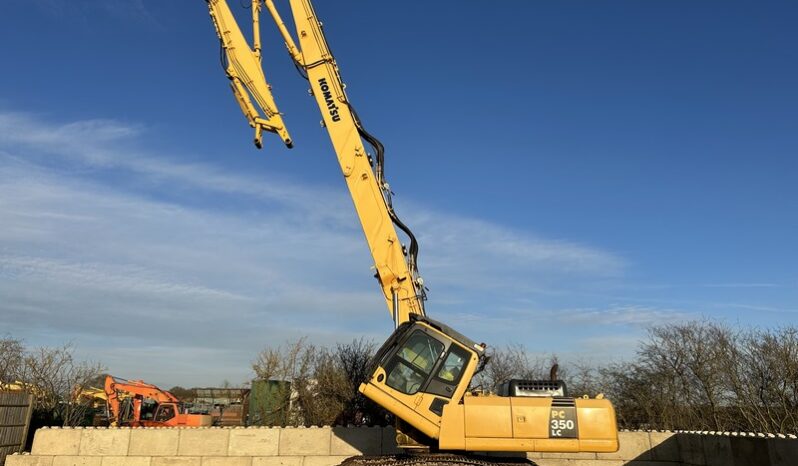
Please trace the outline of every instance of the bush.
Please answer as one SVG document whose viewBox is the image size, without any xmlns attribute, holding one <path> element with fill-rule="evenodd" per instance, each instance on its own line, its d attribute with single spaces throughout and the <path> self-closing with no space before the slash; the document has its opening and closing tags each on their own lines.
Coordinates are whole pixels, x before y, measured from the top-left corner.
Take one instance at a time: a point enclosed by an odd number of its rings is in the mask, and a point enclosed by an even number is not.
<svg viewBox="0 0 798 466">
<path fill-rule="evenodd" d="M 384 424 L 387 414 L 378 406 L 368 400 L 356 390 L 366 375 L 368 361 L 376 349 L 374 342 L 355 340 L 348 344 L 340 344 L 334 349 L 322 348 L 309 344 L 304 338 L 277 348 L 266 348 L 257 357 L 252 367 L 258 380 L 280 381 L 289 383 L 275 385 L 276 390 L 290 391 L 290 393 L 276 393 L 271 396 L 278 400 L 288 400 L 288 406 L 283 409 L 278 406 L 269 413 L 261 416 L 271 425 L 326 425 L 341 424 L 345 425 Z"/>
</svg>

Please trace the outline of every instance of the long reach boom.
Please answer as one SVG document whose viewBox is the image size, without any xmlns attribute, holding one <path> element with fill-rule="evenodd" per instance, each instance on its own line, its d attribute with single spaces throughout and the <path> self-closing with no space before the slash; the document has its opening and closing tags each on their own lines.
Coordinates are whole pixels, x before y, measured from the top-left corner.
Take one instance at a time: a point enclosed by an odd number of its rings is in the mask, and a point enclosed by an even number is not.
<svg viewBox="0 0 798 466">
<path fill-rule="evenodd" d="M 364 129 L 346 95 L 336 62 L 330 51 L 318 20 L 308 0 L 290 0 L 299 40 L 299 47 L 294 41 L 272 0 L 252 0 L 253 30 L 253 47 L 249 46 L 225 0 L 209 0 L 208 4 L 225 56 L 225 70 L 236 98 L 255 133 L 255 145 L 260 148 L 263 131 L 277 133 L 289 148 L 292 143 L 262 70 L 259 19 L 262 3 L 268 9 L 282 36 L 291 58 L 310 85 L 310 91 L 315 98 L 336 153 L 373 258 L 376 275 L 395 325 L 408 321 L 411 314 L 424 316 L 425 291 L 423 281 L 419 275 L 416 262 L 418 247 L 413 232 L 399 220 L 392 207 L 390 187 L 384 176 L 384 146 Z M 409 249 L 405 247 L 400 240 L 394 225 L 400 228 L 410 239 Z M 367 152 L 363 140 L 371 146 L 373 153 Z M 252 104 L 254 99 L 261 111 Z"/>
</svg>

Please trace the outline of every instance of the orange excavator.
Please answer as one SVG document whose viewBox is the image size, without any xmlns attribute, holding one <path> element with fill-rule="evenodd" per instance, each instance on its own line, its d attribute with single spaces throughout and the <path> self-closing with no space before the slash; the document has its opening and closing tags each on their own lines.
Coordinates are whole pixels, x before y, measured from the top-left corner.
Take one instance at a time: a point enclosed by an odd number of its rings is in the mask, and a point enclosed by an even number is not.
<svg viewBox="0 0 798 466">
<path fill-rule="evenodd" d="M 184 426 L 193 427 L 210 426 L 212 422 L 212 416 L 201 414 L 188 414 L 179 399 L 169 392 L 139 380 L 129 380 L 118 378 L 108 375 L 105 381 L 104 389 L 107 400 L 108 417 L 112 426 L 149 427 L 171 427 Z M 145 400 L 151 400 L 157 404 L 151 417 L 143 415 L 142 410 Z M 126 393 L 129 397 L 133 411 L 127 417 L 123 413 L 123 407 L 122 398 Z"/>
</svg>

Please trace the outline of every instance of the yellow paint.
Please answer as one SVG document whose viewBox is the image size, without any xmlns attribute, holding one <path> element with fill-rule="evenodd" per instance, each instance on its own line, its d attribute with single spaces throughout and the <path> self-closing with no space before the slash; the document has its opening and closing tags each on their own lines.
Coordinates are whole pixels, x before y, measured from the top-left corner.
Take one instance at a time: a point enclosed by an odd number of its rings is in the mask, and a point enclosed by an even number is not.
<svg viewBox="0 0 798 466">
<path fill-rule="evenodd" d="M 490 397 L 466 397 L 464 401 L 465 416 L 464 420 L 465 424 L 465 434 L 466 438 L 477 438 L 481 437 L 494 438 L 513 438 L 511 418 L 511 405 L 509 397 Z"/>
</svg>

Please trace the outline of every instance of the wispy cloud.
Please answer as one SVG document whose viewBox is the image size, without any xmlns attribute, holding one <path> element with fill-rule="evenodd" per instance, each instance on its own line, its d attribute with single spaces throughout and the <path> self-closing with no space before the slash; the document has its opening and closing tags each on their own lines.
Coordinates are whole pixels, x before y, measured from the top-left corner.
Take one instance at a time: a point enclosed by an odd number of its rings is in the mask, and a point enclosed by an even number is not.
<svg viewBox="0 0 798 466">
<path fill-rule="evenodd" d="M 577 351 L 589 355 L 588 361 L 601 363 L 616 362 L 629 358 L 639 346 L 641 340 L 639 336 L 631 334 L 607 334 L 599 336 L 591 336 L 583 338 L 579 343 Z M 571 355 L 571 358 L 579 360 Z"/>
<path fill-rule="evenodd" d="M 11 0 L 33 7 L 46 14 L 60 18 L 69 18 L 86 25 L 98 12 L 110 17 L 129 21 L 133 19 L 153 24 L 158 24 L 156 20 L 146 7 L 143 0 L 106 0 L 102 1 L 86 0 Z"/>
<path fill-rule="evenodd" d="M 787 313 L 798 313 L 798 307 L 794 308 L 779 307 L 773 306 L 753 304 L 737 303 L 732 303 L 726 302 L 724 303 L 716 303 L 715 306 L 741 309 L 746 310 L 778 314 Z"/>
<path fill-rule="evenodd" d="M 346 340 L 362 334 L 380 337 L 390 330 L 388 315 L 370 272 L 371 262 L 350 203 L 343 191 L 313 186 L 275 175 L 232 172 L 184 154 L 166 157 L 141 144 L 144 127 L 106 120 L 59 123 L 28 114 L 0 113 L 0 297 L 0 323 L 4 328 L 66 340 L 77 336 L 93 348 L 108 340 L 115 347 L 170 347 L 185 354 L 199 342 L 209 342 L 220 351 L 202 356 L 211 373 L 206 383 L 214 384 L 234 353 L 244 375 L 249 363 L 240 355 L 253 354 L 267 342 L 283 342 L 287 336 L 307 334 L 319 341 Z M 508 289 L 519 297 L 536 294 L 532 283 L 563 288 L 622 275 L 626 262 L 610 252 L 561 240 L 551 240 L 482 220 L 456 216 L 412 205 L 410 219 L 423 242 L 422 270 L 433 289 L 430 307 L 437 315 L 461 313 L 487 317 L 486 300 L 506 308 Z M 222 193 L 228 198 L 224 206 L 184 202 L 163 194 L 175 189 L 210 197 Z M 478 318 L 459 321 L 464 331 L 476 332 L 484 327 Z M 121 359 L 111 359 L 114 371 L 140 370 Z M 518 333 L 536 324 L 528 319 L 514 326 Z M 240 200 L 256 207 L 235 208 Z"/>
<path fill-rule="evenodd" d="M 601 276 L 615 276 L 620 275 L 627 263 L 618 256 L 599 249 L 561 240 L 546 239 L 527 232 L 520 232 L 482 220 L 458 217 L 439 213 L 428 212 L 414 217 L 414 223 L 418 225 L 425 241 L 425 248 L 435 252 L 437 261 L 430 264 L 431 267 L 463 268 L 488 268 L 492 265 L 479 261 L 485 254 L 502 259 L 494 262 L 502 267 L 515 266 L 532 269 L 543 268 L 558 274 L 579 274 L 584 273 Z"/>
<path fill-rule="evenodd" d="M 25 159 L 39 163 L 46 162 L 50 164 L 67 163 L 70 169 L 75 170 L 78 163 L 85 169 L 121 169 L 129 176 L 145 177 L 151 183 L 183 189 L 192 189 L 250 197 L 277 206 L 299 209 L 303 214 L 308 214 L 348 224 L 352 216 L 349 209 L 340 209 L 340 205 L 345 205 L 345 199 L 339 191 L 326 190 L 317 186 L 310 188 L 290 180 L 264 173 L 257 176 L 225 172 L 220 167 L 196 161 L 178 160 L 163 154 L 152 155 L 147 149 L 139 147 L 135 138 L 144 129 L 138 125 L 129 125 L 113 120 L 90 120 L 62 124 L 50 122 L 28 114 L 14 113 L 0 113 L 0 145 L 20 148 L 25 155 Z"/>
<path fill-rule="evenodd" d="M 621 306 L 613 306 L 603 309 L 575 309 L 562 315 L 562 320 L 567 323 L 578 324 L 627 325 L 646 327 L 652 325 L 664 324 L 682 320 L 687 320 L 697 317 L 693 314 L 674 309 L 667 309 L 642 306 L 623 305 Z"/>
<path fill-rule="evenodd" d="M 713 283 L 701 285 L 704 287 L 709 288 L 776 288 L 782 286 L 775 283 L 769 283 L 755 282 L 745 283 L 739 282 L 737 283 Z"/>
</svg>

